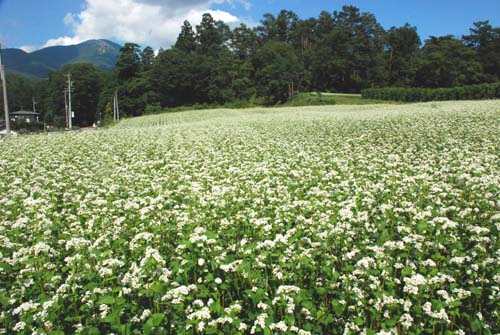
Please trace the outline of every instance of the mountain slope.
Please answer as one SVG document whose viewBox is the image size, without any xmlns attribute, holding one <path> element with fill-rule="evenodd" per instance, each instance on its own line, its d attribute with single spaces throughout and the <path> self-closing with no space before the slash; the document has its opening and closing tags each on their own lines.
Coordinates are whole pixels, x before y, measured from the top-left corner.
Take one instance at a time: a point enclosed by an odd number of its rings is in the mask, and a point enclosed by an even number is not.
<svg viewBox="0 0 500 335">
<path fill-rule="evenodd" d="M 90 63 L 103 70 L 109 70 L 113 69 L 118 59 L 119 53 L 121 46 L 113 42 L 106 40 L 90 40 L 77 45 L 48 47 L 29 53 L 19 49 L 6 49 L 2 51 L 2 58 L 8 71 L 13 73 L 20 74 L 30 77 L 47 78 L 49 71 L 56 70 L 67 64 L 80 63 Z"/>
</svg>

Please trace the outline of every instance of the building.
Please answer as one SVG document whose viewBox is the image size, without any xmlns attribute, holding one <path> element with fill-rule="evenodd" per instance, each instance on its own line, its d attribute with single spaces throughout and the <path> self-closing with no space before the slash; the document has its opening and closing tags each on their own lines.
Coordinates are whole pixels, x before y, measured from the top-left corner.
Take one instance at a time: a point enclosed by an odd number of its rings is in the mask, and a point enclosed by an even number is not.
<svg viewBox="0 0 500 335">
<path fill-rule="evenodd" d="M 36 121 L 40 121 L 39 120 L 41 114 L 36 112 L 30 111 L 18 111 L 16 112 L 10 113 L 10 119 L 15 122 L 16 121 L 24 121 L 28 123 Z"/>
</svg>

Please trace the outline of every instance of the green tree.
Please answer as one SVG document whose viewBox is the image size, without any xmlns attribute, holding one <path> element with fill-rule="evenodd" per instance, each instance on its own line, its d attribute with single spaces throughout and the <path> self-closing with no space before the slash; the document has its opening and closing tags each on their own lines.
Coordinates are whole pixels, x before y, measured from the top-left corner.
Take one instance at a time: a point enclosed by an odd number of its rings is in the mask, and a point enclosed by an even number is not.
<svg viewBox="0 0 500 335">
<path fill-rule="evenodd" d="M 296 28 L 299 21 L 299 17 L 294 12 L 285 10 L 281 10 L 279 14 L 276 19 L 277 35 L 277 40 L 282 42 L 293 43 Z"/>
<path fill-rule="evenodd" d="M 410 26 L 408 23 L 401 27 L 391 27 L 387 33 L 386 38 L 386 57 L 388 84 L 391 86 L 410 86 L 414 83 L 415 77 L 416 67 L 418 59 L 421 42 L 420 38 L 415 27 Z"/>
<path fill-rule="evenodd" d="M 72 103 L 72 109 L 74 112 L 73 125 L 78 126 L 88 126 L 97 121 L 98 117 L 97 113 L 102 83 L 102 72 L 92 64 L 73 64 L 65 65 L 61 70 L 50 73 L 47 85 L 47 99 L 45 102 L 45 106 L 48 116 L 47 120 L 59 126 L 64 126 L 66 117 L 65 111 L 64 91 L 67 85 L 65 74 L 70 73 L 73 82 Z"/>
<path fill-rule="evenodd" d="M 217 23 L 209 13 L 204 13 L 201 22 L 196 28 L 196 37 L 201 53 L 207 55 L 211 54 L 215 54 L 225 47 L 225 43 L 227 42 L 230 37 L 230 31 L 229 27 L 219 20 Z"/>
<path fill-rule="evenodd" d="M 139 45 L 132 43 L 126 43 L 120 50 L 119 60 L 116 65 L 115 71 L 119 80 L 124 81 L 128 80 L 132 78 L 137 74 L 139 70 L 140 60 L 140 52 Z"/>
<path fill-rule="evenodd" d="M 344 6 L 340 12 L 333 12 L 333 29 L 329 32 L 319 41 L 312 57 L 312 78 L 314 87 L 321 90 L 358 91 L 374 83 L 382 83 L 384 79 L 384 38 L 385 32 L 372 14 L 360 12 L 358 8 L 351 6 Z"/>
<path fill-rule="evenodd" d="M 285 102 L 295 91 L 299 84 L 301 76 L 303 71 L 303 67 L 292 46 L 284 42 L 269 42 L 257 51 L 256 55 L 253 62 L 256 70 L 255 74 L 258 94 L 265 99 L 265 103 L 270 104 L 274 104 L 280 102 Z"/>
<path fill-rule="evenodd" d="M 233 29 L 231 36 L 230 43 L 231 48 L 240 60 L 245 60 L 254 55 L 258 47 L 258 39 L 257 35 L 254 31 L 244 24 L 243 24 Z"/>
<path fill-rule="evenodd" d="M 144 48 L 140 55 L 141 61 L 143 65 L 148 66 L 152 65 L 154 63 L 155 57 L 154 50 L 149 46 L 148 46 Z"/>
<path fill-rule="evenodd" d="M 488 21 L 480 21 L 474 23 L 474 27 L 470 29 L 470 34 L 462 37 L 467 45 L 477 52 L 479 62 L 482 64 L 485 73 L 488 81 L 493 81 L 500 80 L 500 27 L 492 27 Z"/>
<path fill-rule="evenodd" d="M 195 51 L 197 46 L 196 41 L 196 37 L 191 25 L 188 21 L 184 21 L 182 28 L 181 26 L 181 31 L 178 37 L 174 46 L 176 48 L 181 50 L 185 52 L 193 52 Z"/>
<path fill-rule="evenodd" d="M 472 49 L 467 47 L 459 40 L 450 35 L 441 37 L 432 37 L 427 40 L 422 50 L 422 56 L 419 62 L 416 73 L 416 82 L 417 86 L 434 88 L 441 87 L 451 87 L 479 83 L 483 77 L 481 64 L 477 60 L 477 53 Z"/>
<path fill-rule="evenodd" d="M 266 13 L 261 21 L 260 20 L 261 25 L 256 28 L 256 31 L 261 42 L 264 43 L 271 41 L 276 41 L 278 38 L 278 28 L 277 21 L 274 15 L 270 14 L 271 13 Z"/>
</svg>

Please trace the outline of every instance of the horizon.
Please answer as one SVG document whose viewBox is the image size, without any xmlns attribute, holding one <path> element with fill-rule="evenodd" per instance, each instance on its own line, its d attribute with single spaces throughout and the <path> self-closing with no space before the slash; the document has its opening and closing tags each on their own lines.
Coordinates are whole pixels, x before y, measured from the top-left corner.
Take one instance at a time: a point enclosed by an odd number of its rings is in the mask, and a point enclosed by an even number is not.
<svg viewBox="0 0 500 335">
<path fill-rule="evenodd" d="M 13 48 L 31 52 L 50 46 L 76 45 L 91 40 L 107 40 L 122 45 L 127 42 L 133 42 L 142 46 L 151 45 L 156 51 L 160 48 L 169 49 L 176 39 L 183 21 L 188 20 L 194 26 L 199 23 L 202 13 L 209 12 L 216 20 L 221 20 L 233 27 L 243 23 L 252 26 L 257 26 L 265 13 L 276 15 L 283 9 L 293 11 L 302 19 L 319 16 L 322 11 L 332 12 L 347 4 L 358 7 L 360 11 L 374 14 L 378 21 L 386 30 L 393 26 L 401 26 L 407 23 L 416 27 L 420 37 L 423 42 L 431 36 L 453 35 L 458 38 L 468 33 L 474 22 L 488 20 L 494 26 L 500 26 L 500 3 L 493 0 L 484 0 L 476 2 L 443 0 L 439 2 L 424 0 L 417 4 L 392 0 L 374 3 L 367 0 L 335 1 L 328 2 L 313 0 L 305 4 L 298 0 L 284 2 L 280 0 L 261 2 L 246 0 L 191 0 L 186 2 L 153 0 L 114 0 L 103 3 L 96 0 L 80 0 L 70 3 L 64 0 L 43 1 L 23 0 L 25 1 L 0 0 L 0 21 L 4 22 L 0 36 L 0 41 L 5 48 Z M 36 17 L 38 21 L 34 24 L 30 17 Z"/>
</svg>

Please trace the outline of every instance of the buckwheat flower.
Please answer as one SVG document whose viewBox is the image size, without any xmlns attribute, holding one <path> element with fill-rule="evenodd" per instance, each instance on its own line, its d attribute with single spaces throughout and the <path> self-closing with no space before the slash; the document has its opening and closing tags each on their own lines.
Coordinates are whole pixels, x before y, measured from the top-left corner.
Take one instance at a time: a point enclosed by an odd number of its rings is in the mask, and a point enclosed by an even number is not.
<svg viewBox="0 0 500 335">
<path fill-rule="evenodd" d="M 76 333 L 80 333 L 83 332 L 84 328 L 85 329 L 83 325 L 80 323 L 79 323 L 74 326 L 75 330 Z"/>
<path fill-rule="evenodd" d="M 204 307 L 199 310 L 191 313 L 186 317 L 190 320 L 195 320 L 193 319 L 200 320 L 206 320 L 211 318 L 210 311 L 208 308 L 209 307 Z"/>
<path fill-rule="evenodd" d="M 270 306 L 266 304 L 261 301 L 257 304 L 257 308 L 264 310 L 267 310 L 269 307 Z"/>
<path fill-rule="evenodd" d="M 203 258 L 199 258 L 197 262 L 200 267 L 204 265 L 205 264 L 205 260 Z"/>
<path fill-rule="evenodd" d="M 260 314 L 259 314 L 254 322 L 254 324 L 251 329 L 250 333 L 253 334 L 255 334 L 257 325 L 262 330 L 266 328 L 266 321 L 268 317 L 268 314 L 264 313 Z"/>
<path fill-rule="evenodd" d="M 269 329 L 272 330 L 278 330 L 282 332 L 286 332 L 288 330 L 288 326 L 282 321 L 277 322 L 279 323 L 273 323 L 269 325 Z"/>
<path fill-rule="evenodd" d="M 151 311 L 149 309 L 145 309 L 142 313 L 141 317 L 140 318 L 142 321 L 148 318 L 149 318 L 150 314 L 151 316 Z"/>
<path fill-rule="evenodd" d="M 422 261 L 422 265 L 428 267 L 436 267 L 436 263 L 431 259 L 427 259 L 427 260 Z"/>
<path fill-rule="evenodd" d="M 406 277 L 403 279 L 406 284 L 403 289 L 404 292 L 417 295 L 419 291 L 419 286 L 424 285 L 428 282 L 427 281 L 424 276 L 421 276 L 423 275 L 416 273 L 418 274 L 415 274 L 410 277 Z"/>
<path fill-rule="evenodd" d="M 279 295 L 283 293 L 287 294 L 290 293 L 299 293 L 301 289 L 299 287 L 290 285 L 283 285 L 279 286 L 276 292 L 277 295 Z"/>
<path fill-rule="evenodd" d="M 432 311 L 432 305 L 430 302 L 426 302 L 422 307 L 423 310 L 425 314 L 433 318 L 442 320 L 447 322 L 448 323 L 450 322 L 448 316 L 443 308 L 440 311 L 436 312 Z"/>
<path fill-rule="evenodd" d="M 404 328 L 409 329 L 412 325 L 414 320 L 410 314 L 406 313 L 402 315 L 399 321 Z"/>
<path fill-rule="evenodd" d="M 26 323 L 22 321 L 17 323 L 16 323 L 14 327 L 13 328 L 14 331 L 20 331 L 25 329 L 26 325 Z"/>
<path fill-rule="evenodd" d="M 106 317 L 108 315 L 109 311 L 109 306 L 104 304 L 100 304 L 102 305 L 99 305 L 100 314 L 100 318 L 102 319 Z"/>
<path fill-rule="evenodd" d="M 239 312 L 242 310 L 242 306 L 238 303 L 235 303 L 230 306 L 224 309 L 224 310 L 226 314 L 230 314 L 234 312 L 238 313 Z"/>
<path fill-rule="evenodd" d="M 46 253 L 50 251 L 51 249 L 51 247 L 47 244 L 43 242 L 38 242 L 33 248 L 35 255 L 36 256 L 37 256 L 42 253 Z"/>
<path fill-rule="evenodd" d="M 222 279 L 218 277 L 216 278 L 215 278 L 214 282 L 219 285 L 222 284 Z"/>
</svg>

